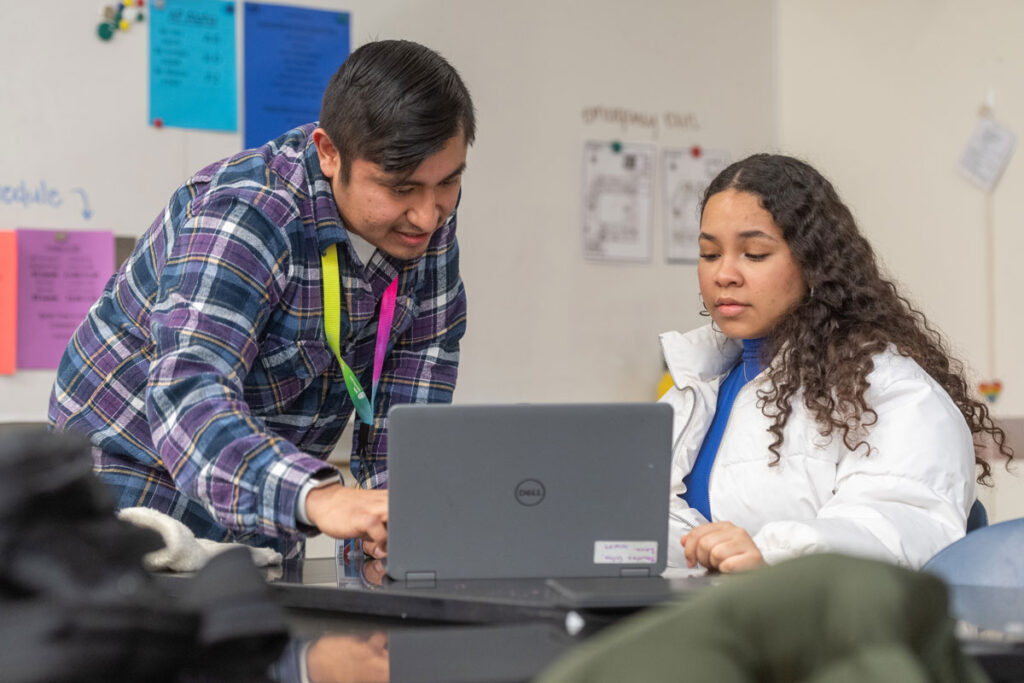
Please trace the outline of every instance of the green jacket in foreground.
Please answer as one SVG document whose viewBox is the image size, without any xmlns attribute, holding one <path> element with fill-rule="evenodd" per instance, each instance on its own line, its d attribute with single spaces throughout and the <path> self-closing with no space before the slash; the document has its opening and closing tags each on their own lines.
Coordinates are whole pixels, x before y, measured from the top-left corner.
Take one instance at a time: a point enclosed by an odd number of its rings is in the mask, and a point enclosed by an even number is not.
<svg viewBox="0 0 1024 683">
<path fill-rule="evenodd" d="M 551 667 L 537 680 L 541 683 L 682 682 L 748 683 L 753 682 L 859 683 L 885 681 L 944 683 L 988 681 L 980 667 L 961 652 L 954 635 L 955 622 L 948 613 L 948 596 L 944 584 L 934 576 L 874 561 L 834 555 L 813 555 L 736 576 L 722 577 L 722 583 L 682 602 L 640 613 L 594 636 Z"/>
</svg>

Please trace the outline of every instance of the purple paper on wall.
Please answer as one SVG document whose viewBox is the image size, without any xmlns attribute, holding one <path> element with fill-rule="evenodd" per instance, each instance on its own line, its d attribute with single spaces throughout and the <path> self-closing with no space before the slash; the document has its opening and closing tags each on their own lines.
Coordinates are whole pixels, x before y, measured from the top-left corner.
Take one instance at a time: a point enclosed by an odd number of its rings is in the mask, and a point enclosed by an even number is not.
<svg viewBox="0 0 1024 683">
<path fill-rule="evenodd" d="M 114 235 L 108 231 L 67 231 L 19 229 L 17 233 L 18 266 L 17 345 L 17 364 L 19 369 L 55 369 L 70 338 L 102 291 L 114 271 Z"/>
</svg>

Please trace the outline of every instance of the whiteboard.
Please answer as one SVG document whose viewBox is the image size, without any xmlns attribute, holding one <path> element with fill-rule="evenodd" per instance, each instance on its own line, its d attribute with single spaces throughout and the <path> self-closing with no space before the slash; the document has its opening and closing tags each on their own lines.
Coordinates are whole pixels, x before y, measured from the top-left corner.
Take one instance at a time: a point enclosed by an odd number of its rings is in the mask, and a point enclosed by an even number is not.
<svg viewBox="0 0 1024 683">
<path fill-rule="evenodd" d="M 773 48 L 773 4 L 764 0 L 653 0 L 633 2 L 546 0 L 364 0 L 340 2 L 313 1 L 293 4 L 351 12 L 352 47 L 377 38 L 408 38 L 434 47 L 457 67 L 472 92 L 478 115 L 478 141 L 469 154 L 460 219 L 463 275 L 469 298 L 469 322 L 455 398 L 458 402 L 650 400 L 662 370 L 656 334 L 667 329 L 688 329 L 699 324 L 695 267 L 664 263 L 661 187 L 655 189 L 652 258 L 649 263 L 594 263 L 583 259 L 580 235 L 581 153 L 586 140 L 614 140 L 676 148 L 694 145 L 730 151 L 734 159 L 771 146 L 775 127 Z M 188 174 L 241 148 L 240 134 L 151 128 L 147 122 L 148 31 L 141 25 L 104 43 L 95 36 L 103 3 L 57 0 L 47 3 L 5 2 L 0 9 L 0 51 L 5 65 L 0 112 L 0 185 L 45 183 L 62 195 L 60 205 L 0 204 L 0 229 L 33 228 L 111 230 L 120 235 L 141 235 Z M 53 372 L 33 371 L 0 378 L 0 420 L 44 420 Z M 89 218 L 83 213 L 83 195 L 89 201 Z"/>
</svg>

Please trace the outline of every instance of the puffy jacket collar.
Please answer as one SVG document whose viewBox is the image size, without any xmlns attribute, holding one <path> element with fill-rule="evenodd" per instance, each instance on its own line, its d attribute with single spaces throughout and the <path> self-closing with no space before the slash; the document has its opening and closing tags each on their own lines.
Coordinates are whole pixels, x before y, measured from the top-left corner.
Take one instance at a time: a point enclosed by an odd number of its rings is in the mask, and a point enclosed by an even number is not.
<svg viewBox="0 0 1024 683">
<path fill-rule="evenodd" d="M 715 379 L 728 372 L 736 363 L 742 352 L 742 345 L 740 341 L 730 339 L 709 325 L 695 329 L 684 334 L 676 331 L 662 333 L 659 337 L 667 366 L 676 386 L 681 388 L 695 381 L 707 381 Z"/>
</svg>

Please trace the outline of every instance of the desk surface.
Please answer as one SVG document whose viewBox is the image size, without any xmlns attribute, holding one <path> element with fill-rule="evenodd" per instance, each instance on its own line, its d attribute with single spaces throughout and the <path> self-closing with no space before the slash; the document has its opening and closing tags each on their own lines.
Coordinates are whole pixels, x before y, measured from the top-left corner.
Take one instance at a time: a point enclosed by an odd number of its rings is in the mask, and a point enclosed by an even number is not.
<svg viewBox="0 0 1024 683">
<path fill-rule="evenodd" d="M 394 681 L 399 682 L 528 681 L 581 640 L 636 610 L 684 597 L 716 580 L 703 576 L 667 578 L 482 580 L 407 583 L 389 579 L 381 563 L 355 553 L 349 559 L 320 558 L 285 562 L 282 567 L 269 569 L 267 580 L 276 601 L 288 608 L 293 641 L 278 666 L 280 680 L 291 680 L 300 662 L 308 662 L 326 680 L 332 680 L 329 671 L 338 672 L 337 680 Z"/>
<path fill-rule="evenodd" d="M 270 570 L 268 583 L 278 602 L 289 608 L 330 610 L 353 614 L 456 623 L 488 623 L 537 620 L 563 622 L 571 612 L 584 619 L 600 621 L 617 618 L 639 609 L 673 600 L 700 589 L 717 579 L 701 576 L 669 578 L 657 577 L 558 579 L 465 580 L 409 583 L 393 580 L 385 576 L 381 562 L 358 556 L 342 562 L 327 558 L 287 561 L 278 571 Z"/>
<path fill-rule="evenodd" d="M 461 625 L 414 622 L 407 620 L 324 618 L 322 612 L 290 609 L 288 613 L 293 638 L 274 670 L 275 679 L 281 681 L 300 680 L 299 672 L 303 667 L 311 671 L 310 680 L 410 683 L 476 683 L 529 681 L 583 639 L 584 635 L 570 636 L 562 625 L 546 621 L 509 623 L 493 625 Z"/>
<path fill-rule="evenodd" d="M 677 599 L 731 577 L 693 577 L 682 579 L 605 579 L 454 582 L 412 586 L 384 579 L 379 563 L 359 559 L 341 564 L 330 558 L 292 562 L 270 570 L 268 581 L 276 600 L 286 607 L 292 640 L 272 672 L 277 681 L 300 681 L 308 665 L 311 680 L 422 682 L 431 681 L 528 681 L 585 638 L 641 607 Z M 951 612 L 961 621 L 959 634 L 965 651 L 976 658 L 994 681 L 1024 681 L 1024 589 L 954 586 L 951 590 Z M 626 593 L 617 593 L 611 586 L 634 581 Z"/>
<path fill-rule="evenodd" d="M 328 557 L 288 563 L 267 578 L 277 600 L 288 608 L 294 641 L 282 663 L 292 657 L 330 667 L 346 680 L 385 681 L 526 681 L 590 635 L 640 608 L 678 599 L 729 577 L 705 577 L 638 579 L 523 580 L 438 582 L 433 585 L 408 585 L 385 578 L 379 562 L 359 558 L 343 563 Z M 951 588 L 951 612 L 961 621 L 961 637 L 965 651 L 977 658 L 994 680 L 1024 680 L 1024 589 L 957 586 Z M 294 665 L 288 665 L 280 680 L 288 680 Z"/>
</svg>

